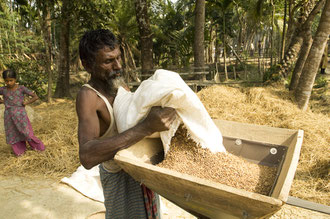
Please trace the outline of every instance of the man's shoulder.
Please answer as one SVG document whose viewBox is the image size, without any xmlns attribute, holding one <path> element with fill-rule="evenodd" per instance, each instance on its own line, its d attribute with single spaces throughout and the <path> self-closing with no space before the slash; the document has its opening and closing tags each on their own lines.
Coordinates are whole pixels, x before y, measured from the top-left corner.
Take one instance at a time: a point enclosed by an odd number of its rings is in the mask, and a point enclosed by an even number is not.
<svg viewBox="0 0 330 219">
<path fill-rule="evenodd" d="M 86 112 L 89 113 L 95 111 L 97 111 L 98 105 L 99 105 L 98 102 L 97 94 L 92 90 L 86 87 L 82 87 L 78 92 L 76 98 L 76 110 L 78 114 L 78 116 L 81 115 L 87 115 Z"/>
<path fill-rule="evenodd" d="M 99 96 L 96 91 L 86 86 L 82 86 L 84 87 L 81 87 L 77 94 L 76 100 L 76 104 L 81 106 L 83 105 L 88 108 L 95 109 L 97 110 L 99 108 L 104 104 L 104 102 Z"/>
<path fill-rule="evenodd" d="M 86 86 L 82 86 L 78 92 L 77 96 L 87 96 L 85 95 L 89 96 L 92 95 L 90 96 L 95 96 L 97 95 L 95 91 L 91 89 Z"/>
<path fill-rule="evenodd" d="M 82 87 L 81 87 L 77 94 L 76 102 L 87 101 L 91 101 L 92 103 L 92 101 L 97 99 L 97 95 L 96 92 L 91 89 L 87 88 L 89 87 L 84 86 Z"/>
</svg>

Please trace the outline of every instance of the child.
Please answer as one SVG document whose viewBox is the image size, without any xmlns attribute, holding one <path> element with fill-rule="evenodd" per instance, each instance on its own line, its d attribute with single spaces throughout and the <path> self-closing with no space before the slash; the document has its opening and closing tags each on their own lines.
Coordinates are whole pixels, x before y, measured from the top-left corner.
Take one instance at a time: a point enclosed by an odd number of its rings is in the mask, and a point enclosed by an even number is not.
<svg viewBox="0 0 330 219">
<path fill-rule="evenodd" d="M 0 103 L 4 103 L 5 107 L 4 116 L 4 123 L 6 136 L 6 140 L 7 144 L 10 144 L 16 156 L 19 156 L 23 154 L 27 148 L 26 147 L 26 141 L 28 142 L 32 149 L 42 151 L 46 148 L 41 140 L 34 136 L 32 128 L 27 114 L 25 108 L 26 105 L 32 103 L 38 99 L 37 95 L 22 85 L 18 85 L 16 82 L 16 73 L 11 70 L 5 70 L 3 73 L 3 78 L 5 82 L 5 86 L 0 88 L 0 95 L 3 95 L 3 100 L 0 100 Z M 28 100 L 24 102 L 24 94 L 33 97 Z"/>
</svg>

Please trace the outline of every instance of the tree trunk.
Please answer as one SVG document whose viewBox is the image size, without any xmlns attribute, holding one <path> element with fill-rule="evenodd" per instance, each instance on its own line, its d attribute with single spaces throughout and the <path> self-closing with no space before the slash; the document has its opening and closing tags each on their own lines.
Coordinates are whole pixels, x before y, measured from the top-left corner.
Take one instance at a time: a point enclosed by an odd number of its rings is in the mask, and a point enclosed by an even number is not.
<svg viewBox="0 0 330 219">
<path fill-rule="evenodd" d="M 226 27 L 225 17 L 225 13 L 223 10 L 223 54 L 224 64 L 225 80 L 228 81 L 229 77 L 228 79 L 227 64 L 226 59 L 227 55 L 226 44 L 226 33 L 225 28 L 226 30 L 225 26 Z"/>
<path fill-rule="evenodd" d="M 273 60 L 274 56 L 273 58 L 274 48 L 274 21 L 275 9 L 275 5 L 273 4 L 273 0 L 271 0 L 272 12 L 272 17 L 271 15 L 272 23 L 271 28 L 270 41 L 270 45 L 271 43 L 270 48 L 270 65 L 272 68 L 273 64 Z"/>
<path fill-rule="evenodd" d="M 136 66 L 131 49 L 130 48 L 129 44 L 127 44 L 125 39 L 122 39 L 121 42 L 121 47 L 123 51 L 122 53 L 122 57 L 123 63 L 125 67 L 125 77 L 127 82 L 130 82 L 131 80 L 135 81 L 140 82 L 137 71 L 134 70 L 136 70 Z"/>
<path fill-rule="evenodd" d="M 219 34 L 218 27 L 219 29 L 218 24 L 216 24 L 215 31 L 215 54 L 214 61 L 216 64 L 219 60 L 219 48 L 220 50 L 219 46 L 219 42 L 218 37 Z"/>
<path fill-rule="evenodd" d="M 214 27 L 211 23 L 209 33 L 210 42 L 209 40 L 208 50 L 208 54 L 207 61 L 208 63 L 212 63 L 213 61 L 213 53 L 214 45 L 213 47 L 214 43 L 214 32 L 213 27 Z"/>
<path fill-rule="evenodd" d="M 137 21 L 140 34 L 141 57 L 142 71 L 142 73 L 149 73 L 149 71 L 153 69 L 153 48 L 152 35 L 148 13 L 149 3 L 148 5 L 148 0 L 136 0 L 135 3 L 136 19 Z"/>
<path fill-rule="evenodd" d="M 285 42 L 286 31 L 287 27 L 286 29 L 287 11 L 287 0 L 285 0 L 284 5 L 284 16 L 283 20 L 284 20 L 283 24 L 282 39 L 281 49 L 280 56 L 280 57 L 281 62 L 284 56 L 285 46 L 286 40 Z"/>
<path fill-rule="evenodd" d="M 194 53 L 194 64 L 195 68 L 200 68 L 204 66 L 204 35 L 205 15 L 205 0 L 196 0 L 195 13 L 195 18 L 194 39 L 194 43 L 193 47 Z M 200 76 L 200 79 L 204 80 L 205 78 L 205 74 L 204 76 Z"/>
<path fill-rule="evenodd" d="M 279 74 L 283 76 L 283 77 L 287 77 L 288 73 L 288 71 L 290 68 L 292 63 L 295 62 L 300 51 L 303 41 L 304 35 L 303 35 L 306 29 L 310 29 L 312 25 L 313 21 L 315 17 L 319 12 L 321 10 L 325 0 L 320 0 L 314 7 L 302 24 L 298 27 L 297 27 L 294 35 L 292 41 L 291 39 L 290 45 L 281 64 L 280 71 L 279 69 Z"/>
<path fill-rule="evenodd" d="M 69 41 L 70 23 L 70 12 L 69 8 L 70 0 L 63 0 L 63 3 L 61 11 L 61 17 L 60 21 L 61 25 L 60 32 L 60 44 L 59 65 L 59 69 L 58 76 L 55 93 L 54 96 L 57 97 L 64 98 L 62 97 L 67 97 L 71 98 L 70 89 L 70 85 L 69 81 L 70 77 L 70 64 L 69 45 L 70 39 Z"/>
<path fill-rule="evenodd" d="M 45 66 L 46 72 L 48 75 L 48 83 L 47 98 L 47 102 L 51 102 L 52 90 L 52 86 L 53 82 L 52 77 L 52 71 L 51 67 L 52 61 L 52 55 L 51 48 L 52 50 L 51 37 L 51 24 L 50 7 L 47 3 L 46 1 L 40 1 L 40 6 L 42 10 L 42 25 L 41 23 L 42 29 L 42 33 L 45 45 L 46 51 L 46 62 Z"/>
<path fill-rule="evenodd" d="M 12 35 L 14 39 L 14 46 L 12 52 L 15 54 L 17 51 L 16 52 L 17 48 L 16 32 L 15 27 L 16 23 L 15 19 L 14 21 L 15 17 L 13 14 L 13 9 L 14 5 L 13 5 L 15 2 L 10 1 L 10 13 L 12 17 L 12 21 L 11 21 L 13 25 L 12 28 L 13 33 Z"/>
<path fill-rule="evenodd" d="M 321 0 L 317 2 L 317 3 L 306 19 L 304 19 L 304 22 L 297 28 L 296 29 L 294 36 L 291 42 L 287 52 L 282 62 L 279 74 L 285 77 L 288 75 L 288 71 L 290 68 L 292 63 L 296 60 L 301 48 L 303 41 L 305 30 L 310 29 L 312 25 L 313 21 L 315 17 L 319 12 L 321 10 L 325 0 Z"/>
<path fill-rule="evenodd" d="M 218 27 L 219 29 L 218 24 L 216 24 L 215 33 L 215 57 L 214 59 L 216 72 L 214 76 L 214 78 L 215 82 L 219 83 L 220 81 L 220 79 L 218 67 L 218 63 L 220 58 L 219 59 L 220 54 L 219 51 L 220 53 L 219 40 L 220 36 L 218 36 L 219 34 Z"/>
<path fill-rule="evenodd" d="M 0 28 L 0 52 L 1 54 L 4 53 L 3 48 L 2 41 L 3 37 L 1 31 L 1 25 Z"/>
<path fill-rule="evenodd" d="M 285 41 L 287 42 L 284 49 L 284 54 L 286 53 L 289 47 L 289 45 L 292 39 L 293 35 L 294 31 L 295 33 L 295 27 L 296 29 L 293 13 L 293 4 L 294 0 L 289 0 L 288 7 L 288 17 L 287 32 L 285 37 Z M 284 56 L 281 58 L 284 59 Z"/>
<path fill-rule="evenodd" d="M 309 100 L 311 95 L 312 89 L 318 69 L 320 64 L 324 49 L 326 45 L 328 37 L 330 33 L 330 0 L 326 0 L 326 2 L 321 16 L 319 25 L 316 32 L 312 46 L 303 69 L 297 88 L 295 94 L 296 100 L 299 108 L 305 111 L 307 108 Z"/>
<path fill-rule="evenodd" d="M 237 44 L 236 50 L 237 54 L 241 56 L 242 39 L 244 37 L 242 37 L 244 26 L 242 19 L 242 17 L 239 12 L 237 4 L 235 7 L 236 13 L 238 17 L 239 25 Z M 238 66 L 238 60 L 236 57 L 235 65 L 236 69 Z"/>
<path fill-rule="evenodd" d="M 303 41 L 303 37 L 299 35 L 299 31 L 296 31 L 296 33 L 293 37 L 291 41 L 290 45 L 287 52 L 282 60 L 282 65 L 281 63 L 279 74 L 283 76 L 284 77 L 286 77 L 291 65 L 296 59 L 300 51 Z"/>
<path fill-rule="evenodd" d="M 295 67 L 293 71 L 291 80 L 289 88 L 289 90 L 295 90 L 298 84 L 300 76 L 302 71 L 308 55 L 313 41 L 311 32 L 310 30 L 306 30 L 304 38 L 304 40 L 300 53 L 299 57 L 296 63 Z"/>
<path fill-rule="evenodd" d="M 11 58 L 11 49 L 10 44 L 9 41 L 10 43 L 8 35 L 8 31 L 5 31 L 6 35 L 7 44 L 9 57 Z"/>
</svg>

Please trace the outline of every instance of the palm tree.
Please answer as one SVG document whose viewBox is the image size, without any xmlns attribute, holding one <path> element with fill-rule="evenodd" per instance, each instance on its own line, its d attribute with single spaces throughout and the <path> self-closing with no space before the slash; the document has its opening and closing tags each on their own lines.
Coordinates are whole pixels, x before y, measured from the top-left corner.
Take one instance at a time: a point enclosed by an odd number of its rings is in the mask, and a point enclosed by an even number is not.
<svg viewBox="0 0 330 219">
<path fill-rule="evenodd" d="M 326 45 L 328 37 L 330 34 L 330 0 L 326 0 L 325 6 L 324 6 L 319 25 L 316 33 L 314 39 L 312 46 L 304 66 L 297 88 L 295 94 L 296 100 L 298 104 L 298 107 L 302 109 L 302 110 L 306 110 L 308 105 L 316 75 L 320 64 L 324 49 Z"/>
<path fill-rule="evenodd" d="M 307 0 L 303 8 L 304 13 L 301 15 L 296 24 L 297 27 L 296 27 L 293 35 L 281 64 L 279 72 L 279 74 L 286 77 L 288 75 L 288 71 L 290 68 L 292 63 L 296 60 L 299 53 L 301 49 L 306 31 L 310 30 L 314 19 L 321 9 L 325 0 L 321 0 L 316 3 L 314 7 L 310 7 L 310 4 L 314 3 L 312 2 L 308 2 Z M 299 8 L 297 4 L 292 10 L 296 10 Z M 294 16 L 293 11 L 292 13 L 291 11 L 290 16 Z M 293 18 L 289 18 L 290 21 Z"/>
<path fill-rule="evenodd" d="M 195 12 L 195 17 L 194 42 L 193 46 L 194 50 L 194 64 L 195 68 L 199 68 L 204 67 L 204 35 L 205 15 L 205 0 L 198 0 L 196 1 Z M 203 79 L 205 78 L 200 78 Z"/>
<path fill-rule="evenodd" d="M 219 27 L 219 29 L 216 29 L 216 33 L 218 40 L 222 40 L 223 52 L 224 67 L 225 77 L 227 81 L 228 79 L 227 64 L 227 48 L 229 45 L 228 40 L 228 36 L 232 34 L 232 33 L 228 25 L 229 22 L 232 18 L 232 14 L 227 12 L 232 10 L 231 6 L 233 2 L 232 0 L 224 0 L 220 1 L 210 0 L 208 2 L 209 9 L 212 13 L 212 18 L 214 21 L 216 27 Z M 216 81 L 220 81 L 219 76 L 220 75 L 216 74 L 215 79 Z M 216 47 L 218 46 L 217 44 Z"/>
<path fill-rule="evenodd" d="M 70 53 L 69 49 L 70 41 L 70 22 L 71 18 L 70 13 L 71 13 L 70 6 L 70 0 L 63 0 L 61 11 L 61 16 L 60 21 L 61 25 L 60 42 L 59 67 L 58 78 L 56 86 L 55 94 L 55 97 L 71 97 L 70 90 L 69 78 L 70 76 Z"/>
<path fill-rule="evenodd" d="M 291 90 L 295 90 L 298 84 L 300 76 L 302 71 L 308 55 L 313 41 L 312 36 L 312 32 L 311 27 L 312 29 L 312 23 L 314 19 L 314 17 L 321 9 L 323 5 L 324 1 L 320 0 L 314 7 L 306 21 L 304 23 L 299 31 L 299 37 L 297 38 L 301 38 L 303 40 L 299 55 L 293 71 L 292 76 L 290 83 L 289 89 Z"/>
<path fill-rule="evenodd" d="M 43 1 L 37 0 L 38 9 L 40 9 L 39 16 L 41 17 L 40 22 L 41 20 L 42 33 L 46 50 L 46 59 L 45 66 L 46 72 L 48 75 L 48 82 L 47 101 L 51 103 L 52 89 L 53 80 L 52 71 L 52 52 L 51 31 L 51 9 L 53 6 L 53 2 L 51 1 Z"/>
<path fill-rule="evenodd" d="M 165 4 L 158 4 L 159 11 L 154 11 L 153 16 L 153 23 L 152 28 L 154 35 L 154 53 L 156 58 L 154 61 L 158 64 L 165 68 L 188 67 L 190 61 L 193 56 L 193 51 L 192 47 L 193 43 L 193 27 L 194 26 L 190 25 L 192 16 L 192 8 L 194 8 L 190 6 L 196 4 L 192 2 L 179 1 L 174 4 L 169 1 Z"/>
<path fill-rule="evenodd" d="M 135 13 L 134 2 L 130 0 L 118 0 L 110 2 L 112 10 L 110 17 L 111 21 L 106 24 L 108 25 L 118 38 L 120 42 L 122 50 L 122 57 L 124 70 L 124 74 L 127 82 L 132 81 L 140 81 L 138 73 L 136 70 L 136 65 L 135 58 L 140 59 L 141 57 L 140 53 L 137 48 L 139 36 L 138 27 L 136 17 L 131 15 Z"/>
<path fill-rule="evenodd" d="M 292 76 L 290 83 L 289 90 L 295 90 L 298 84 L 301 73 L 308 56 L 313 40 L 311 31 L 310 30 L 305 32 L 305 36 L 303 38 L 303 43 L 301 49 L 300 54 L 298 58 L 293 71 Z"/>
<path fill-rule="evenodd" d="M 135 3 L 136 19 L 138 24 L 140 35 L 141 60 L 142 68 L 142 73 L 148 73 L 152 68 L 153 70 L 153 46 L 152 35 L 149 18 L 148 13 L 149 5 L 148 0 L 136 0 Z"/>
</svg>

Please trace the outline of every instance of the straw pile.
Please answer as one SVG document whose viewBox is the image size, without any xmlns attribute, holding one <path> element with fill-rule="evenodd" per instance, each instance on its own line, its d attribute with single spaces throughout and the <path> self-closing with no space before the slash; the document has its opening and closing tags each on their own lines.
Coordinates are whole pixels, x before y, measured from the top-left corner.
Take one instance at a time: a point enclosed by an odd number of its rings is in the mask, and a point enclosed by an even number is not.
<svg viewBox="0 0 330 219">
<path fill-rule="evenodd" d="M 166 168 L 190 175 L 209 180 L 215 182 L 224 184 L 235 188 L 244 189 L 244 190 L 261 194 L 269 195 L 274 181 L 275 180 L 277 168 L 259 165 L 246 161 L 242 158 L 229 153 L 213 153 L 208 149 L 199 148 L 194 141 L 188 138 L 187 131 L 184 127 L 180 126 L 171 142 L 170 149 L 167 154 L 165 159 L 157 166 Z"/>
<path fill-rule="evenodd" d="M 330 163 L 329 158 L 330 132 L 329 128 L 330 120 L 329 114 L 320 114 L 309 111 L 301 112 L 292 102 L 289 93 L 282 88 L 273 87 L 259 88 L 239 88 L 220 86 L 213 86 L 199 91 L 198 95 L 211 116 L 213 118 L 285 128 L 304 130 L 304 140 L 298 166 L 290 195 L 300 198 L 324 204 L 330 205 L 330 195 L 329 175 Z M 10 147 L 6 145 L 4 133 L 0 132 L 0 176 L 11 176 L 16 175 L 28 177 L 43 177 L 59 179 L 65 176 L 70 176 L 79 166 L 77 134 L 77 120 L 75 111 L 74 100 L 63 100 L 50 104 L 43 104 L 31 106 L 35 111 L 35 117 L 32 126 L 36 135 L 45 143 L 47 149 L 43 152 L 28 151 L 22 157 L 16 158 L 13 154 Z M 4 119 L 1 114 L 0 119 Z"/>
</svg>

